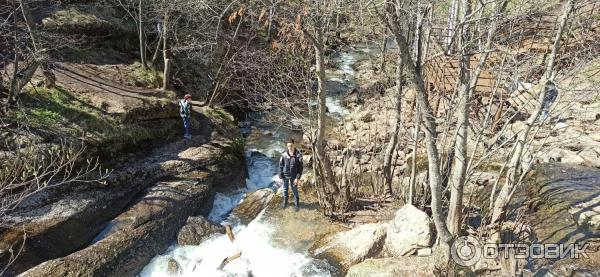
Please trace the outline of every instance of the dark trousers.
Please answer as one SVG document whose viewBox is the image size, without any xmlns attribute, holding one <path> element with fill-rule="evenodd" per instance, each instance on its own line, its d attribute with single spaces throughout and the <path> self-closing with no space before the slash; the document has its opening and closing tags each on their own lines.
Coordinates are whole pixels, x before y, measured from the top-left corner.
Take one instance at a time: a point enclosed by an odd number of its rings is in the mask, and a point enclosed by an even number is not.
<svg viewBox="0 0 600 277">
<path fill-rule="evenodd" d="M 184 126 L 184 136 L 186 136 L 190 135 L 189 131 L 190 123 L 190 118 L 188 117 L 182 117 Z"/>
<path fill-rule="evenodd" d="M 284 203 L 287 204 L 288 200 L 288 189 L 291 182 L 292 193 L 293 191 L 294 197 L 294 202 L 296 207 L 298 207 L 299 203 L 299 195 L 297 186 L 295 183 L 295 179 L 293 178 L 284 177 L 283 182 L 284 186 L 282 187 L 284 188 L 283 195 L 284 199 Z"/>
</svg>

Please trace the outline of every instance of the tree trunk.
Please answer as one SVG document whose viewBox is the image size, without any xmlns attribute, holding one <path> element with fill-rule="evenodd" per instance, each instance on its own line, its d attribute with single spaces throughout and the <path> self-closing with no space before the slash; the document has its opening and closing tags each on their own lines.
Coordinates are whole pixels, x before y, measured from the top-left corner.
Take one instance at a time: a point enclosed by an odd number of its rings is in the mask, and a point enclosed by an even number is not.
<svg viewBox="0 0 600 277">
<path fill-rule="evenodd" d="M 489 226 L 492 231 L 491 240 L 496 242 L 500 242 L 500 236 L 501 222 L 504 218 L 507 207 L 518 184 L 518 178 L 521 174 L 520 169 L 522 156 L 525 149 L 525 145 L 532 127 L 541 113 L 544 103 L 544 99 L 546 95 L 548 82 L 552 82 L 554 77 L 553 69 L 557 53 L 560 46 L 560 41 L 569 16 L 573 8 L 573 0 L 569 0 L 565 5 L 560 21 L 560 24 L 555 37 L 550 58 L 548 61 L 544 76 L 540 82 L 545 84 L 540 89 L 538 96 L 536 108 L 527 120 L 524 128 L 519 135 L 512 155 L 508 167 L 505 184 L 500 191 L 494 203 L 494 207 L 492 213 L 492 217 Z"/>
<path fill-rule="evenodd" d="M 458 0 L 452 0 L 450 7 L 448 18 L 448 31 L 447 36 L 445 41 L 447 50 L 448 53 L 452 52 L 451 51 L 451 47 L 456 30 L 458 10 L 459 8 Z"/>
<path fill-rule="evenodd" d="M 385 54 L 387 50 L 387 33 L 385 32 L 384 31 L 382 44 L 381 63 L 379 64 L 381 64 L 379 72 L 384 73 L 385 73 Z"/>
<path fill-rule="evenodd" d="M 437 125 L 426 95 L 422 76 L 419 74 L 410 54 L 409 47 L 402 33 L 396 32 L 397 43 L 405 65 L 407 79 L 411 86 L 415 91 L 418 104 L 420 108 L 420 112 L 423 117 L 423 121 L 425 129 L 426 139 L 426 143 L 428 158 L 429 181 L 431 192 L 431 204 L 432 214 L 436 229 L 441 243 L 447 245 L 452 238 L 446 226 L 441 207 L 441 180 L 439 152 L 437 148 Z"/>
<path fill-rule="evenodd" d="M 469 26 L 465 22 L 470 11 L 471 4 L 471 0 L 462 0 L 462 12 L 461 27 L 459 31 L 458 45 L 460 53 L 459 58 L 459 68 L 460 66 L 459 77 L 458 100 L 456 113 L 457 121 L 457 129 L 454 146 L 454 159 L 453 172 L 450 183 L 450 193 L 451 191 L 449 210 L 447 220 L 448 228 L 452 235 L 456 236 L 459 232 L 462 218 L 463 200 L 463 190 L 466 176 L 466 172 L 468 160 L 467 153 L 467 148 L 469 117 L 470 92 L 469 87 L 471 67 L 470 64 L 471 57 L 470 50 L 466 46 L 469 42 L 471 37 Z"/>
<path fill-rule="evenodd" d="M 143 0 L 139 0 L 138 5 L 138 23 L 139 43 L 139 47 L 141 62 L 144 69 L 148 69 L 146 58 L 146 53 L 145 38 L 143 24 Z"/>
<path fill-rule="evenodd" d="M 438 235 L 441 249 L 449 249 L 449 243 L 452 237 L 446 226 L 442 210 L 441 187 L 441 176 L 439 152 L 437 148 L 437 125 L 435 117 L 428 101 L 424 85 L 424 81 L 412 57 L 409 45 L 405 35 L 399 27 L 398 16 L 390 10 L 386 10 L 388 16 L 378 15 L 382 18 L 386 18 L 383 23 L 392 31 L 395 36 L 399 51 L 405 66 L 405 73 L 407 81 L 415 92 L 420 111 L 425 129 L 426 139 L 426 146 L 428 158 L 429 179 L 429 183 L 431 191 L 431 203 L 432 215 Z M 399 12 L 401 1 L 396 1 L 396 12 Z M 449 252 L 442 256 L 449 260 Z"/>
<path fill-rule="evenodd" d="M 403 88 L 402 84 L 403 70 L 403 61 L 400 55 L 398 55 L 397 60 L 396 87 L 395 96 L 394 94 L 395 107 L 394 112 L 395 116 L 395 120 L 394 125 L 392 129 L 389 133 L 390 138 L 385 150 L 384 154 L 383 165 L 384 185 L 385 195 L 390 195 L 393 193 L 392 188 L 392 165 L 391 165 L 393 154 L 396 150 L 397 145 L 402 121 L 401 113 L 402 93 Z"/>
<path fill-rule="evenodd" d="M 317 74 L 318 90 L 317 89 L 318 99 L 317 128 L 316 133 L 316 154 L 320 162 L 321 172 L 329 193 L 332 193 L 337 200 L 333 206 L 335 209 L 344 210 L 349 193 L 346 187 L 343 191 L 340 191 L 336 185 L 331 163 L 325 152 L 325 140 L 324 135 L 325 131 L 326 109 L 326 96 L 327 92 L 325 88 L 325 74 L 324 53 L 324 49 L 322 44 L 314 46 L 315 52 Z M 317 34 L 316 39 L 317 43 L 322 42 L 322 35 L 320 30 L 317 30 Z"/>
<path fill-rule="evenodd" d="M 271 39 L 271 37 L 272 23 L 275 10 L 275 3 L 273 2 L 272 1 L 271 6 L 269 12 L 268 24 L 267 37 L 267 41 L 270 41 Z"/>
<path fill-rule="evenodd" d="M 169 87 L 169 83 L 171 67 L 171 61 L 169 57 L 168 44 L 168 37 L 167 33 L 168 29 L 168 22 L 169 18 L 168 11 L 166 11 L 163 20 L 163 30 L 162 34 L 163 48 L 164 69 L 163 76 L 163 84 L 162 89 L 166 91 Z"/>
<path fill-rule="evenodd" d="M 417 168 L 417 163 L 416 158 L 417 160 L 418 140 L 418 136 L 421 122 L 421 118 L 418 105 L 415 103 L 417 106 L 415 110 L 415 115 L 413 139 L 414 139 L 413 144 L 413 150 L 411 164 L 411 174 L 409 186 L 409 190 L 408 203 L 413 204 L 414 202 L 416 186 Z"/>
<path fill-rule="evenodd" d="M 14 67 L 11 81 L 9 89 L 9 93 L 7 101 L 8 105 L 14 104 L 17 100 L 17 93 L 16 87 L 18 86 L 17 81 L 18 83 L 19 60 L 18 49 L 19 49 L 18 44 L 18 36 L 17 13 L 17 9 L 16 0 L 12 0 L 13 20 L 13 33 L 14 45 L 13 49 L 14 53 L 13 64 Z"/>
<path fill-rule="evenodd" d="M 489 56 L 492 46 L 492 42 L 497 30 L 499 18 L 507 6 L 508 0 L 504 0 L 495 3 L 493 17 L 489 27 L 486 40 L 482 50 L 482 53 L 475 68 L 470 69 L 471 50 L 466 48 L 465 43 L 471 40 L 472 36 L 468 27 L 463 25 L 459 39 L 459 48 L 461 52 L 459 79 L 459 88 L 458 95 L 459 99 L 457 111 L 457 122 L 458 128 L 455 143 L 455 151 L 454 170 L 451 183 L 451 194 L 447 221 L 450 232 L 454 235 L 458 235 L 461 229 L 463 202 L 463 192 L 465 184 L 469 181 L 466 179 L 468 164 L 467 144 L 468 138 L 469 114 L 469 105 L 476 88 L 478 79 Z M 471 13 L 471 0 L 464 0 L 462 6 L 464 12 L 462 22 L 466 21 L 465 15 Z"/>
<path fill-rule="evenodd" d="M 319 202 L 321 206 L 325 211 L 325 214 L 334 217 L 341 215 L 346 211 L 350 196 L 349 186 L 344 186 L 339 189 L 335 182 L 335 176 L 333 171 L 331 162 L 326 154 L 325 147 L 326 102 L 327 91 L 325 87 L 325 70 L 324 51 L 325 49 L 322 25 L 318 21 L 315 25 L 315 36 L 312 36 L 306 29 L 302 28 L 305 38 L 307 38 L 313 46 L 315 52 L 317 83 L 317 90 L 318 104 L 316 133 L 311 143 L 315 157 L 315 171 L 318 187 Z"/>
</svg>

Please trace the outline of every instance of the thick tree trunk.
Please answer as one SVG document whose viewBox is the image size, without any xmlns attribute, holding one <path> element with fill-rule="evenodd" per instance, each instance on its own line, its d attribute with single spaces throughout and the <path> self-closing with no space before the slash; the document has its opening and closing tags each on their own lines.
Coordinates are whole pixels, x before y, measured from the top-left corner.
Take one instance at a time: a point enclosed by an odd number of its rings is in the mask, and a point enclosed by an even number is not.
<svg viewBox="0 0 600 277">
<path fill-rule="evenodd" d="M 409 48 L 402 33 L 396 32 L 397 41 L 400 52 L 404 61 L 406 72 L 406 76 L 409 83 L 415 91 L 418 104 L 420 108 L 420 112 L 423 117 L 423 123 L 425 128 L 427 153 L 428 157 L 429 181 L 431 192 L 431 204 L 432 214 L 436 229 L 441 243 L 447 245 L 452 237 L 446 226 L 442 210 L 441 193 L 441 177 L 439 152 L 437 148 L 437 125 L 426 95 L 422 76 L 419 74 L 410 54 Z"/>
<path fill-rule="evenodd" d="M 399 16 L 387 10 L 387 16 L 380 15 L 382 18 L 386 18 L 383 23 L 392 31 L 395 36 L 400 54 L 405 66 L 405 76 L 411 88 L 415 91 L 417 100 L 425 129 L 426 139 L 426 146 L 428 158 L 429 179 L 429 183 L 431 191 L 431 207 L 433 220 L 437 231 L 441 249 L 449 249 L 449 243 L 452 237 L 446 226 L 442 210 L 441 187 L 441 176 L 439 152 L 437 148 L 437 125 L 435 117 L 428 101 L 422 76 L 412 57 L 409 44 L 405 35 L 399 27 L 398 20 Z M 396 13 L 401 8 L 401 1 L 396 1 Z M 449 252 L 443 253 L 445 258 L 449 260 Z"/>
<path fill-rule="evenodd" d="M 544 99 L 546 95 L 548 82 L 552 82 L 554 77 L 554 73 L 553 69 L 557 52 L 560 46 L 560 41 L 569 16 L 573 9 L 573 0 L 569 0 L 565 5 L 558 29 L 554 41 L 551 54 L 547 64 L 547 67 L 540 83 L 544 84 L 540 89 L 535 109 L 525 123 L 525 127 L 518 136 L 508 167 L 505 184 L 500 191 L 494 202 L 494 207 L 492 213 L 492 217 L 489 226 L 492 231 L 491 240 L 496 242 L 500 241 L 500 224 L 504 217 L 508 205 L 517 186 L 521 174 L 520 170 L 521 166 L 521 160 L 526 146 L 526 142 L 533 125 L 541 113 L 544 103 Z"/>
<path fill-rule="evenodd" d="M 462 216 L 463 202 L 463 189 L 465 181 L 468 158 L 467 155 L 467 141 L 469 121 L 469 113 L 470 93 L 469 86 L 471 69 L 470 62 L 471 58 L 470 49 L 466 49 L 471 37 L 469 26 L 465 23 L 466 17 L 471 11 L 471 0 L 463 0 L 461 9 L 462 13 L 462 26 L 460 30 L 458 45 L 460 53 L 459 60 L 459 68 L 460 66 L 459 77 L 458 100 L 456 113 L 457 121 L 457 130 L 454 147 L 454 159 L 453 172 L 450 183 L 450 193 L 451 191 L 449 210 L 447 220 L 448 229 L 454 237 L 459 233 Z"/>
</svg>

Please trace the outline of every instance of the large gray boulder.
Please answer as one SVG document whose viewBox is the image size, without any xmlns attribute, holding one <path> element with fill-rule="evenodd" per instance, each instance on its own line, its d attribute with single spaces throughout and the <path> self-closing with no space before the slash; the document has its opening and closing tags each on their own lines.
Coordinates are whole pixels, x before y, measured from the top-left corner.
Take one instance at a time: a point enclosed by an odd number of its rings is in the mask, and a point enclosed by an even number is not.
<svg viewBox="0 0 600 277">
<path fill-rule="evenodd" d="M 433 222 L 427 214 L 413 206 L 414 205 L 407 204 L 397 211 L 395 216 L 387 228 L 387 235 L 385 243 L 386 250 L 392 255 L 397 257 L 402 256 L 411 255 L 417 250 L 423 248 L 431 247 L 434 238 L 433 229 Z"/>
<path fill-rule="evenodd" d="M 377 223 L 372 223 L 359 226 L 350 230 L 324 236 L 323 238 L 316 242 L 312 249 L 313 254 L 320 258 L 326 258 L 335 261 L 345 268 L 362 261 L 367 258 L 373 257 L 379 254 L 382 250 L 386 235 L 387 224 Z"/>
<path fill-rule="evenodd" d="M 224 228 L 209 221 L 202 216 L 194 216 L 188 218 L 186 224 L 181 229 L 178 234 L 177 239 L 179 245 L 198 245 L 202 242 L 208 238 L 213 234 L 218 233 L 224 233 Z"/>
<path fill-rule="evenodd" d="M 346 277 L 382 277 L 411 276 L 433 276 L 435 260 L 432 256 L 428 257 L 420 257 L 413 256 L 409 257 L 395 257 L 391 258 L 369 259 L 366 260 L 349 268 Z"/>
</svg>

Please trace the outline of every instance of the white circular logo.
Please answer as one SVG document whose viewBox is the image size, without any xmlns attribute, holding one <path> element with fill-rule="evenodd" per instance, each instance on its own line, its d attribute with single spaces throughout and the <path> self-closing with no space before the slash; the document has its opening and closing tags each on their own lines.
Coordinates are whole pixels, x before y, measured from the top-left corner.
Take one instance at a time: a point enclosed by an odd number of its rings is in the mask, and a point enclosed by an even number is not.
<svg viewBox="0 0 600 277">
<path fill-rule="evenodd" d="M 451 254 L 454 261 L 458 264 L 464 266 L 471 266 L 475 264 L 481 257 L 482 253 L 482 249 L 481 245 L 477 239 L 473 237 L 467 236 L 462 236 L 457 238 L 454 242 L 451 247 Z"/>
</svg>

